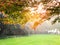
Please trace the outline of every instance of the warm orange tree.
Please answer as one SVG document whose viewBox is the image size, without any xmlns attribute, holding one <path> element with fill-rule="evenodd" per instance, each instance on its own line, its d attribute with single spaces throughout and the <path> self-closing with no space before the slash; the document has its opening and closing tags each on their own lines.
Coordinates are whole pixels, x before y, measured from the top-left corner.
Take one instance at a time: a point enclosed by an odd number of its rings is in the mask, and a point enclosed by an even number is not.
<svg viewBox="0 0 60 45">
<path fill-rule="evenodd" d="M 0 12 L 2 12 L 4 14 L 5 18 L 3 19 L 4 21 L 3 20 L 4 24 L 14 24 L 18 23 L 22 25 L 23 25 L 29 20 L 26 18 L 29 18 L 29 14 L 28 16 L 26 12 L 27 12 L 29 11 L 25 11 L 23 10 L 26 5 L 26 1 L 22 0 L 3 0 L 5 1 L 1 0 L 0 1 Z"/>
<path fill-rule="evenodd" d="M 55 1 L 55 0 L 52 0 L 50 1 L 50 0 L 47 1 L 47 0 L 41 0 L 41 1 L 38 1 L 38 0 L 5 0 L 3 1 L 3 0 L 0 0 L 0 12 L 3 12 L 4 13 L 4 16 L 7 16 L 3 20 L 7 20 L 3 22 L 6 23 L 8 22 L 9 24 L 15 24 L 18 23 L 24 26 L 27 22 L 33 22 L 33 24 L 30 26 L 34 29 L 40 24 L 49 18 L 53 15 L 54 16 L 56 13 L 58 16 L 53 22 L 56 22 L 57 20 L 60 21 L 60 16 L 59 16 L 59 13 L 60 13 L 60 3 L 59 0 L 57 1 L 57 0 Z M 45 13 L 41 13 L 41 12 L 44 12 L 45 9 Z M 31 10 L 30 10 L 31 9 Z M 53 14 L 54 14 L 54 15 Z"/>
<path fill-rule="evenodd" d="M 42 23 L 46 20 L 51 18 L 52 16 L 56 16 L 57 15 L 56 19 L 52 22 L 53 25 L 56 21 L 60 22 L 60 14 L 59 16 L 60 12 L 60 1 L 58 0 L 40 0 L 42 1 L 34 0 L 30 0 L 27 2 L 31 2 L 29 4 L 29 6 L 33 8 L 30 8 L 33 15 L 31 19 L 32 21 L 33 19 L 32 23 L 33 22 L 31 26 L 33 28 L 31 29 L 36 29 L 37 26 Z M 37 19 L 37 15 L 40 15 L 38 17 Z M 45 12 L 45 13 L 42 12 L 46 11 Z M 39 13 L 40 14 L 38 14 L 38 13 Z"/>
</svg>

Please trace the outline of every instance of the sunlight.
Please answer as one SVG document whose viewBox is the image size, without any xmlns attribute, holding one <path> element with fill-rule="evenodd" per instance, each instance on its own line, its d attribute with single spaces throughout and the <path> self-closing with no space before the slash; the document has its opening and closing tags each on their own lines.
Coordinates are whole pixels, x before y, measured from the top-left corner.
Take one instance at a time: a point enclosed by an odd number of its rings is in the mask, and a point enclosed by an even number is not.
<svg viewBox="0 0 60 45">
<path fill-rule="evenodd" d="M 46 8 L 45 10 L 44 7 L 43 3 L 40 3 L 34 7 L 27 7 L 26 10 L 27 8 L 30 12 L 32 17 L 31 18 L 29 21 L 29 22 L 33 22 L 32 23 L 30 27 L 35 30 L 37 26 L 44 22 L 48 17 L 47 13 L 48 14 L 49 14 L 47 10 L 46 12 Z"/>
</svg>

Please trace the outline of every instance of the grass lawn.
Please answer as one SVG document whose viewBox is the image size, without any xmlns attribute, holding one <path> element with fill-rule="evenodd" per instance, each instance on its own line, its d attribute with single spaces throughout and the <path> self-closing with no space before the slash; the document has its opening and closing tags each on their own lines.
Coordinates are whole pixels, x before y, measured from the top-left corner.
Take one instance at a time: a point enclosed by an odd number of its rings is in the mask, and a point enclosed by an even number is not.
<svg viewBox="0 0 60 45">
<path fill-rule="evenodd" d="M 18 37 L 14 37 L 10 38 L 0 39 L 0 45 L 60 45 L 60 35 L 47 35 L 43 34 L 45 35 L 42 34 L 40 35 L 36 35 L 26 36 Z"/>
</svg>

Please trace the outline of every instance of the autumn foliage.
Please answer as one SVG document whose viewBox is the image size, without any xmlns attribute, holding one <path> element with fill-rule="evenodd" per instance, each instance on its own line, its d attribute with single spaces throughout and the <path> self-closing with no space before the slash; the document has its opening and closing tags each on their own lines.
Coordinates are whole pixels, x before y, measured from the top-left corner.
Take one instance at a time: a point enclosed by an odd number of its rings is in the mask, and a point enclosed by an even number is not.
<svg viewBox="0 0 60 45">
<path fill-rule="evenodd" d="M 36 29 L 36 27 L 40 24 L 41 24 L 46 20 L 52 16 L 52 14 L 55 14 L 53 13 L 58 14 L 59 14 L 60 6 L 60 2 L 59 1 L 51 0 L 52 1 L 48 0 L 40 0 L 42 1 L 34 0 L 3 0 L 5 1 L 1 0 L 0 1 L 0 12 L 3 12 L 4 16 L 7 16 L 3 19 L 4 21 L 3 20 L 4 24 L 16 24 L 17 23 L 22 25 L 23 26 L 28 22 L 32 22 L 31 27 L 32 29 Z M 58 10 L 58 11 L 57 12 L 57 10 Z"/>
</svg>

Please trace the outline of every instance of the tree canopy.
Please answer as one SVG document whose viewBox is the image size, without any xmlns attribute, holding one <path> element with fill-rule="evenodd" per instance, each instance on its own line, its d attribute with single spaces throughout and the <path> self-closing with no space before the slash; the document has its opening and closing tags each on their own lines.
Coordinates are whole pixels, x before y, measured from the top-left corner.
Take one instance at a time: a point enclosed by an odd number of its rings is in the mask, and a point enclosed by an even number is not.
<svg viewBox="0 0 60 45">
<path fill-rule="evenodd" d="M 33 28 L 37 28 L 35 27 L 42 23 L 46 20 L 52 17 L 53 16 L 57 15 L 58 17 L 52 22 L 55 23 L 56 21 L 60 22 L 60 14 L 59 16 L 60 12 L 60 1 L 58 0 L 3 0 L 5 1 L 1 0 L 0 1 L 0 12 L 1 12 L 5 15 L 3 16 L 7 16 L 3 19 L 4 21 L 3 20 L 4 24 L 14 24 L 18 23 L 24 26 L 27 22 L 32 22 L 34 23 L 30 26 Z"/>
</svg>

